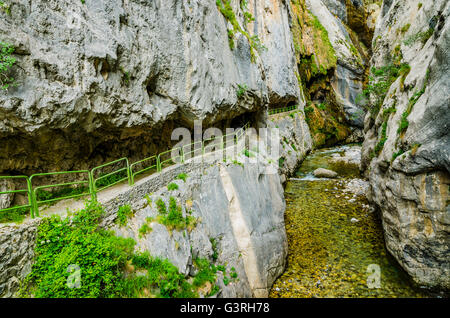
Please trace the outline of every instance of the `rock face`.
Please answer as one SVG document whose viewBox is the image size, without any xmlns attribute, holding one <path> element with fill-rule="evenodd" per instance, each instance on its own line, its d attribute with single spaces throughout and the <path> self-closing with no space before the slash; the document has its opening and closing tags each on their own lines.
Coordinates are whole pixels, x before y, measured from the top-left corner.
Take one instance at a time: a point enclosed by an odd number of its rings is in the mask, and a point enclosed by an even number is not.
<svg viewBox="0 0 450 318">
<path fill-rule="evenodd" d="M 323 1 L 307 0 L 306 2 L 308 7 L 327 31 L 331 43 L 336 53 L 337 61 L 337 65 L 331 83 L 337 102 L 344 110 L 350 124 L 363 129 L 363 120 L 365 111 L 355 103 L 357 97 L 362 91 L 365 70 L 369 52 L 359 40 L 354 30 L 359 31 L 362 36 L 361 40 L 370 37 L 368 26 L 364 24 L 366 13 L 365 8 L 363 3 L 359 1 L 350 1 L 328 0 Z M 355 22 L 354 13 L 358 12 L 360 16 L 360 23 Z"/>
<path fill-rule="evenodd" d="M 18 86 L 0 93 L 0 172 L 17 171 L 29 174 L 42 171 L 81 169 L 124 156 L 140 159 L 169 148 L 172 129 L 178 126 L 192 127 L 193 120 L 202 120 L 205 126 L 237 126 L 241 114 L 258 121 L 268 107 L 303 103 L 295 71 L 295 58 L 288 18 L 289 5 L 280 0 L 250 2 L 248 9 L 256 20 L 244 25 L 244 11 L 236 0 L 231 2 L 238 24 L 252 36 L 257 36 L 265 48 L 259 49 L 252 64 L 249 40 L 239 32 L 235 33 L 234 50 L 230 48 L 227 30 L 233 28 L 217 8 L 215 0 L 183 1 L 93 1 L 79 2 L 18 0 L 10 4 L 10 15 L 0 9 L 0 38 L 14 46 L 17 62 L 10 75 L 17 80 Z M 238 84 L 246 88 L 245 94 L 238 99 Z"/>
<path fill-rule="evenodd" d="M 381 210 L 387 248 L 417 283 L 431 287 L 450 288 L 450 216 L 449 201 L 450 167 L 449 104 L 450 78 L 449 74 L 450 62 L 450 3 L 446 1 L 405 1 L 393 0 L 384 2 L 375 33 L 372 66 L 378 68 L 397 61 L 409 65 L 409 71 L 404 73 L 391 86 L 378 113 L 367 114 L 365 121 L 365 138 L 362 155 L 362 168 L 369 178 L 371 186 L 371 199 Z"/>
<path fill-rule="evenodd" d="M 133 237 L 138 243 L 137 248 L 143 251 L 149 251 L 151 255 L 170 260 L 183 273 L 187 275 L 193 271 L 193 260 L 198 257 L 210 259 L 215 251 L 218 252 L 216 264 L 227 264 L 228 271 L 232 266 L 236 269 L 239 279 L 226 287 L 221 278 L 217 281 L 222 290 L 220 297 L 266 297 L 275 279 L 283 272 L 287 253 L 287 242 L 284 225 L 284 214 L 285 204 L 279 174 L 266 174 L 265 167 L 260 165 L 224 165 L 220 164 L 202 172 L 189 174 L 188 182 L 176 181 L 180 189 L 173 191 L 163 189 L 151 195 L 152 204 L 136 211 L 135 218 L 129 220 L 127 227 L 114 229 L 119 236 Z M 141 238 L 138 231 L 148 217 L 156 218 L 158 211 L 155 202 L 161 197 L 168 207 L 170 197 L 175 198 L 183 208 L 183 213 L 191 212 L 191 216 L 198 218 L 201 222 L 191 231 L 169 231 L 165 226 L 155 222 L 151 223 L 152 231 Z M 216 242 L 217 246 L 213 248 L 211 241 Z"/>
<path fill-rule="evenodd" d="M 309 129 L 304 119 L 304 114 L 298 110 L 289 114 L 272 115 L 268 124 L 268 128 L 273 129 L 278 129 L 279 132 L 280 144 L 278 148 L 279 152 L 278 164 L 280 177 L 283 183 L 291 176 L 295 173 L 298 166 L 312 149 L 313 147 Z"/>
</svg>

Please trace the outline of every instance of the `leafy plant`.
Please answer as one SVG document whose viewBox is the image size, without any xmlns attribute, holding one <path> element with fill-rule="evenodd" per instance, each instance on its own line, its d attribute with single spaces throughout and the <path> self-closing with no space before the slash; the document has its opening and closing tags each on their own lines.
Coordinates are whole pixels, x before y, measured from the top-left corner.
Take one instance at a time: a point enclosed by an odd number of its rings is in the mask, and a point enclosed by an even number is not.
<svg viewBox="0 0 450 318">
<path fill-rule="evenodd" d="M 162 199 L 160 197 L 156 202 L 157 207 L 159 214 L 164 215 L 168 214 L 167 213 L 167 209 L 166 205 Z"/>
<path fill-rule="evenodd" d="M 128 218 L 132 217 L 134 215 L 134 211 L 132 210 L 130 205 L 125 205 L 120 207 L 117 213 L 117 217 L 116 222 L 119 226 L 126 226 L 128 221 Z"/>
<path fill-rule="evenodd" d="M 38 228 L 35 249 L 35 261 L 30 272 L 22 283 L 19 293 L 21 297 L 50 298 L 101 298 L 124 297 L 169 297 L 192 298 L 199 296 L 195 289 L 205 280 L 211 281 L 212 266 L 201 265 L 201 275 L 197 280 L 196 286 L 188 282 L 186 277 L 180 273 L 176 267 L 167 260 L 151 257 L 148 252 L 140 253 L 133 253 L 135 244 L 134 240 L 114 236 L 112 231 L 108 231 L 99 227 L 99 222 L 105 213 L 101 205 L 95 202 L 87 202 L 85 208 L 77 212 L 70 218 L 62 218 L 56 215 L 43 219 Z M 137 275 L 135 270 L 140 270 L 146 274 Z M 73 283 L 77 283 L 74 273 L 79 275 L 78 285 Z M 215 286 L 209 295 L 219 290 Z"/>
<path fill-rule="evenodd" d="M 425 31 L 419 32 L 408 37 L 404 42 L 405 45 L 410 46 L 419 41 L 424 45 L 433 34 L 435 30 L 433 29 L 435 28 L 430 28 Z"/>
<path fill-rule="evenodd" d="M 210 238 L 210 242 L 212 246 L 213 253 L 212 258 L 215 262 L 216 261 L 218 257 L 217 242 L 218 241 L 214 238 Z"/>
<path fill-rule="evenodd" d="M 193 281 L 193 286 L 194 286 L 198 287 L 203 285 L 207 282 L 214 284 L 216 280 L 216 275 L 217 269 L 206 259 L 200 258 L 198 258 L 194 260 L 194 264 L 198 269 L 199 270 Z"/>
<path fill-rule="evenodd" d="M 187 228 L 191 229 L 196 225 L 198 220 L 194 217 L 189 215 L 183 218 L 183 215 L 181 206 L 177 205 L 176 199 L 174 197 L 170 197 L 169 202 L 169 207 L 168 212 L 165 203 L 160 199 L 156 202 L 160 214 L 158 217 L 158 222 L 166 226 L 170 230 L 182 230 Z"/>
<path fill-rule="evenodd" d="M 30 213 L 30 209 L 28 208 L 18 208 L 7 211 L 1 212 L 0 213 L 0 223 L 13 222 L 19 222 L 23 221 L 26 216 Z"/>
<path fill-rule="evenodd" d="M 2 9 L 7 15 L 11 15 L 10 9 L 10 5 L 2 1 L 0 1 L 0 9 Z"/>
<path fill-rule="evenodd" d="M 373 118 L 377 115 L 392 84 L 401 75 L 406 77 L 407 73 L 410 68 L 404 64 L 397 66 L 393 64 L 391 64 L 378 68 L 372 68 L 368 86 L 364 89 L 362 95 L 359 95 L 357 99 L 357 103 L 369 111 Z"/>
<path fill-rule="evenodd" d="M 182 180 L 183 180 L 185 183 L 188 176 L 186 173 L 180 173 L 177 177 L 177 179 Z"/>
<path fill-rule="evenodd" d="M 248 88 L 246 84 L 238 84 L 237 96 L 239 100 L 246 92 L 247 92 Z"/>
<path fill-rule="evenodd" d="M 31 272 L 23 282 L 20 293 L 23 296 L 60 298 L 83 297 L 120 297 L 123 285 L 121 269 L 131 256 L 135 242 L 131 239 L 127 239 L 115 237 L 112 232 L 104 230 L 98 227 L 99 221 L 104 212 L 101 206 L 94 202 L 89 202 L 84 209 L 74 214 L 72 219 L 67 218 L 63 219 L 57 215 L 43 219 L 38 228 L 35 251 L 35 260 Z M 69 288 L 68 283 L 71 274 L 68 270 L 73 263 L 80 268 L 82 279 L 79 288 Z"/>
<path fill-rule="evenodd" d="M 11 86 L 16 86 L 15 80 L 13 77 L 9 77 L 8 74 L 12 66 L 16 63 L 16 59 L 10 55 L 16 50 L 9 44 L 4 42 L 0 42 L 0 88 L 3 90 L 7 90 Z M 4 3 L 1 3 L 2 7 L 5 8 Z"/>
<path fill-rule="evenodd" d="M 152 229 L 146 221 L 140 228 L 139 231 L 139 238 L 142 238 L 143 237 L 152 231 Z"/>
<path fill-rule="evenodd" d="M 387 121 L 385 121 L 382 126 L 381 137 L 374 150 L 375 154 L 376 155 L 378 155 L 380 153 L 384 146 L 387 140 Z"/>
<path fill-rule="evenodd" d="M 170 183 L 167 187 L 169 191 L 179 190 L 177 189 L 179 189 L 179 186 L 175 183 Z"/>
</svg>

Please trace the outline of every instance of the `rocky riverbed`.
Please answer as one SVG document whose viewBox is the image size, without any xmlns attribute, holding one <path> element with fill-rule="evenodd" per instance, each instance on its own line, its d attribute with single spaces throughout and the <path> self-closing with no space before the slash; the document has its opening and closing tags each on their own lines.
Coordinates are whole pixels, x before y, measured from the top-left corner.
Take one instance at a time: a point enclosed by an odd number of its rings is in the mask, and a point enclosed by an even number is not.
<svg viewBox="0 0 450 318">
<path fill-rule="evenodd" d="M 296 177 L 288 181 L 285 191 L 287 205 L 285 219 L 289 250 L 286 272 L 275 282 L 269 297 L 428 297 L 429 293 L 414 286 L 407 275 L 389 254 L 385 247 L 381 223 L 378 213 L 368 204 L 365 194 L 368 189 L 368 183 L 360 177 L 358 167 L 360 155 L 360 146 L 352 145 L 316 151 L 308 157 L 299 169 Z M 315 178 L 312 172 L 318 168 L 326 168 L 338 172 L 338 179 Z"/>
</svg>

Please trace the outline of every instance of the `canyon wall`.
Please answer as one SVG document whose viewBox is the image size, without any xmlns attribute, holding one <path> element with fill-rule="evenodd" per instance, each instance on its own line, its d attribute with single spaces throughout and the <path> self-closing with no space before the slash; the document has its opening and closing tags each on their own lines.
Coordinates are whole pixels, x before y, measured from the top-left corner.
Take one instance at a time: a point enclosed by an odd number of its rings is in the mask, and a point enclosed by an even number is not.
<svg viewBox="0 0 450 318">
<path fill-rule="evenodd" d="M 230 1 L 234 20 L 227 19 L 213 0 L 179 1 L 174 0 L 130 1 L 40 1 L 20 0 L 9 3 L 9 11 L 0 10 L 0 38 L 15 48 L 13 56 L 17 61 L 9 75 L 15 78 L 17 85 L 0 92 L 0 172 L 28 174 L 59 170 L 84 169 L 111 160 L 126 156 L 133 159 L 141 159 L 170 148 L 172 128 L 183 126 L 191 128 L 194 120 L 202 120 L 205 127 L 237 127 L 245 120 L 264 121 L 267 108 L 298 104 L 302 109 L 303 100 L 295 73 L 295 55 L 289 24 L 289 4 L 282 0 L 264 1 L 249 1 L 245 9 L 238 0 Z M 254 21 L 244 20 L 244 12 L 252 13 Z M 236 23 L 241 31 L 229 36 Z M 242 87 L 242 95 L 237 93 Z"/>
<path fill-rule="evenodd" d="M 367 113 L 365 120 L 365 140 L 363 145 L 362 166 L 371 183 L 371 199 L 381 210 L 387 248 L 409 274 L 421 285 L 448 289 L 450 285 L 450 215 L 449 204 L 450 164 L 449 108 L 450 102 L 450 78 L 449 74 L 450 50 L 449 16 L 450 6 L 449 1 L 404 1 L 390 0 L 384 2 L 374 35 L 372 64 L 374 68 L 370 76 L 384 76 L 396 68 L 401 69 L 378 107 Z"/>
</svg>

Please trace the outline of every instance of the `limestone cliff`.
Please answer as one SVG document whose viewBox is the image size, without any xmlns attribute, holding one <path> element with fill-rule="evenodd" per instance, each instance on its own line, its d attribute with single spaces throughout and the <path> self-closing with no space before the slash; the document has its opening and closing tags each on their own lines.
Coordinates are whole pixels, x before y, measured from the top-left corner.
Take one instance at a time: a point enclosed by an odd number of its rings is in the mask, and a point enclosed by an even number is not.
<svg viewBox="0 0 450 318">
<path fill-rule="evenodd" d="M 360 132 L 363 126 L 364 110 L 355 103 L 357 96 L 362 92 L 370 53 L 370 41 L 373 31 L 373 21 L 376 17 L 378 5 L 374 4 L 367 5 L 361 1 L 315 0 L 291 1 L 292 7 L 292 32 L 296 49 L 298 73 L 307 102 L 305 113 L 316 146 L 329 145 L 346 141 L 360 141 L 362 136 Z"/>
<path fill-rule="evenodd" d="M 384 2 L 374 35 L 371 80 L 372 87 L 387 87 L 385 91 L 371 89 L 371 108 L 365 119 L 365 138 L 362 157 L 362 166 L 371 182 L 371 198 L 381 211 L 387 247 L 403 267 L 419 284 L 433 287 L 450 288 L 450 235 L 449 185 L 450 181 L 450 144 L 449 127 L 450 81 L 449 72 L 450 50 L 450 2 L 444 1 L 389 0 Z"/>
<path fill-rule="evenodd" d="M 255 122 L 264 122 L 266 108 L 299 104 L 302 108 L 303 100 L 295 73 L 295 55 L 289 25 L 289 4 L 282 0 L 262 1 L 249 1 L 245 7 L 239 0 L 217 2 L 213 0 L 185 1 L 121 1 L 39 1 L 22 0 L 6 2 L 9 10 L 0 10 L 0 39 L 16 48 L 13 55 L 17 60 L 10 73 L 18 85 L 0 93 L 0 172 L 30 174 L 40 171 L 82 169 L 125 156 L 135 159 L 140 159 L 169 148 L 172 129 L 181 126 L 192 127 L 193 120 L 202 120 L 205 126 L 227 127 L 239 125 L 244 117 Z M 246 94 L 236 94 L 241 86 Z M 221 13 L 218 2 L 225 6 Z"/>
</svg>

